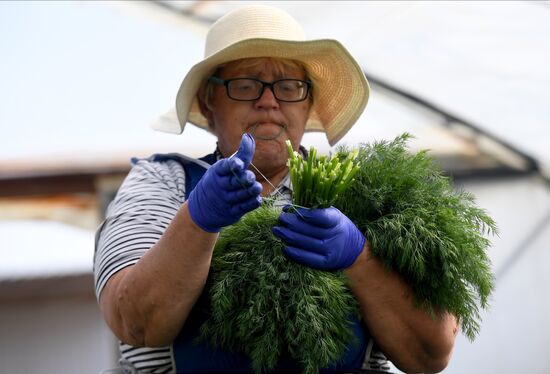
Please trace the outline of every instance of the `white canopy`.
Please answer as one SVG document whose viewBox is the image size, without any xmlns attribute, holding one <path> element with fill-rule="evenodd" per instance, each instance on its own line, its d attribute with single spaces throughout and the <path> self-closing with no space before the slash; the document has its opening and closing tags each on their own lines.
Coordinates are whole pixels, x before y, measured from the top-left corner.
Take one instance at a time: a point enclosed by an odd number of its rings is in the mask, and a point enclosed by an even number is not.
<svg viewBox="0 0 550 374">
<path fill-rule="evenodd" d="M 113 155 L 145 154 L 165 150 L 196 154 L 213 148 L 214 137 L 189 125 L 181 137 L 149 130 L 149 124 L 172 105 L 180 82 L 189 68 L 202 58 L 204 33 L 207 25 L 200 17 L 213 19 L 244 2 L 164 2 L 159 4 L 122 2 L 80 3 L 3 2 L 0 6 L 0 30 L 3 36 L 0 42 L 0 103 L 0 123 L 3 135 L 0 139 L 0 167 L 24 160 L 38 163 L 68 156 L 75 162 L 113 160 Z M 308 38 L 338 38 L 356 57 L 367 72 L 445 109 L 546 163 L 550 158 L 547 142 L 549 121 L 550 47 L 546 37 L 550 34 L 550 8 L 542 2 L 304 2 L 268 2 L 286 9 L 303 24 Z M 343 142 L 350 143 L 390 138 L 404 131 L 412 132 L 419 140 L 418 146 L 431 148 L 441 153 L 468 152 L 463 144 L 443 133 L 440 119 L 389 99 L 376 88 L 365 113 Z M 321 134 L 306 136 L 305 143 L 327 149 L 328 145 Z M 187 16 L 175 13 L 170 8 L 186 12 Z"/>
<path fill-rule="evenodd" d="M 148 126 L 173 105 L 178 86 L 190 67 L 202 58 L 206 20 L 215 19 L 228 10 L 248 2 L 217 1 L 199 2 L 7 2 L 0 2 L 0 175 L 16 170 L 30 172 L 60 164 L 73 167 L 128 162 L 129 157 L 167 151 L 200 156 L 214 149 L 214 137 L 189 125 L 182 136 L 152 132 Z M 544 166 L 550 165 L 550 89 L 550 5 L 545 2 L 496 1 L 484 2 L 368 2 L 284 1 L 266 3 L 286 9 L 302 23 L 309 38 L 335 38 L 341 41 L 359 61 L 367 73 L 415 97 L 424 100 L 469 123 L 474 128 L 446 122 L 445 116 L 376 85 L 364 115 L 342 141 L 348 144 L 386 139 L 407 131 L 417 137 L 414 148 L 430 148 L 442 159 L 451 158 L 465 168 L 503 163 L 522 169 L 522 156 L 532 156 Z M 455 357 L 446 372 L 488 372 L 497 366 L 500 372 L 518 372 L 517 367 L 533 372 L 548 372 L 548 359 L 543 354 L 550 341 L 547 318 L 549 295 L 544 285 L 548 274 L 548 252 L 543 250 L 550 233 L 547 224 L 548 191 L 535 182 L 510 184 L 471 185 L 496 216 L 504 230 L 492 254 L 499 269 L 513 259 L 516 242 L 529 247 L 532 243 L 522 242 L 525 233 L 537 233 L 531 259 L 520 261 L 518 270 L 498 285 L 496 311 L 487 316 L 486 331 L 474 344 L 458 343 Z M 64 225 L 40 222 L 0 221 L 0 278 L 42 276 L 92 270 L 93 232 Z M 329 149 L 322 134 L 307 134 L 303 144 Z M 481 131 L 512 146 L 506 151 L 479 135 Z M 516 299 L 538 302 L 529 306 L 515 305 Z M 50 243 L 55 250 L 37 248 Z M 485 155 L 494 162 L 483 163 Z"/>
</svg>

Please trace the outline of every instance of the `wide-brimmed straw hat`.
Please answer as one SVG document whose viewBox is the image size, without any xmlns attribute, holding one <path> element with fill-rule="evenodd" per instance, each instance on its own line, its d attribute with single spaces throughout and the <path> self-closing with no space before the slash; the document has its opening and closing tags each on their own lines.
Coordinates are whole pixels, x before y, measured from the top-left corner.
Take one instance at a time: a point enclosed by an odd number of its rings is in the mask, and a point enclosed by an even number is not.
<svg viewBox="0 0 550 374">
<path fill-rule="evenodd" d="M 207 120 L 201 113 L 196 95 L 202 83 L 222 64 L 239 59 L 266 57 L 296 60 L 304 65 L 313 82 L 314 88 L 313 104 L 305 131 L 324 131 L 331 146 L 343 137 L 356 121 L 363 111 L 368 100 L 370 89 L 362 70 L 350 53 L 337 41 L 330 39 L 306 40 L 301 26 L 288 14 L 277 8 L 261 5 L 250 5 L 235 10 L 227 14 L 214 23 L 207 34 L 204 59 L 192 67 L 182 82 L 176 98 L 176 109 L 178 121 L 158 121 L 152 125 L 157 130 L 178 134 L 182 133 L 186 123 L 189 122 L 210 132 Z"/>
</svg>

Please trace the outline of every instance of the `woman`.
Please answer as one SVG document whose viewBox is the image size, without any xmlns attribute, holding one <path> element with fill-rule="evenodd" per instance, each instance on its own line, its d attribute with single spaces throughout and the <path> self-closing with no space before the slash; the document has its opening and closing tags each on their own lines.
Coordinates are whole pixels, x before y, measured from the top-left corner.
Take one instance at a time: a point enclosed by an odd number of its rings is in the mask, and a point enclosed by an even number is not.
<svg viewBox="0 0 550 374">
<path fill-rule="evenodd" d="M 158 155 L 146 160 L 137 160 L 110 207 L 105 221 L 98 231 L 95 260 L 96 290 L 104 318 L 121 342 L 122 362 L 129 372 L 251 372 L 247 357 L 192 342 L 204 317 L 200 308 L 215 243 L 221 228 L 236 222 L 246 213 L 258 207 L 263 197 L 276 195 L 281 200 L 290 200 L 291 188 L 288 178 L 286 139 L 298 150 L 304 131 L 324 131 L 330 144 L 336 143 L 350 128 L 362 112 L 368 99 L 369 87 L 357 63 L 339 43 L 333 40 L 305 41 L 300 26 L 283 11 L 265 6 L 249 6 L 230 13 L 214 23 L 207 37 L 205 59 L 192 68 L 183 81 L 175 102 L 179 123 L 170 126 L 165 123 L 157 129 L 180 134 L 188 121 L 215 134 L 218 140 L 216 151 L 200 160 L 193 160 L 181 155 Z M 378 348 L 404 372 L 438 372 L 448 364 L 458 327 L 456 319 L 445 311 L 433 317 L 413 306 L 410 287 L 370 255 L 368 242 L 351 221 L 335 208 L 314 210 L 307 219 L 284 212 L 274 233 L 286 243 L 285 254 L 293 261 L 322 270 L 344 270 L 351 281 L 351 290 L 361 306 L 362 322 L 356 321 L 354 332 L 360 343 L 350 347 L 343 362 L 324 371 L 343 372 L 365 368 L 388 369 Z M 320 226 L 332 228 L 328 237 L 310 237 Z M 276 371 L 297 370 L 294 362 L 281 362 Z"/>
</svg>

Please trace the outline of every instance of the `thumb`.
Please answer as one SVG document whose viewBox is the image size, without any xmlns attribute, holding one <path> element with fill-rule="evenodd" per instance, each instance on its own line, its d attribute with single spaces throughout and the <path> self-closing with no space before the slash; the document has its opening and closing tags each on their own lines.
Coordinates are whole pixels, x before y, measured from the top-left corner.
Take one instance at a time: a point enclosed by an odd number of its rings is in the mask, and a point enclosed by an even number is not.
<svg viewBox="0 0 550 374">
<path fill-rule="evenodd" d="M 247 169 L 249 165 L 252 161 L 255 150 L 255 142 L 253 138 L 249 133 L 243 134 L 239 148 L 235 156 L 242 160 L 244 164 L 244 169 Z"/>
<path fill-rule="evenodd" d="M 328 208 L 298 208 L 298 212 L 301 219 L 306 222 L 320 227 L 327 228 L 333 227 L 338 224 L 342 216 L 341 212 L 337 209 L 332 206 Z"/>
</svg>

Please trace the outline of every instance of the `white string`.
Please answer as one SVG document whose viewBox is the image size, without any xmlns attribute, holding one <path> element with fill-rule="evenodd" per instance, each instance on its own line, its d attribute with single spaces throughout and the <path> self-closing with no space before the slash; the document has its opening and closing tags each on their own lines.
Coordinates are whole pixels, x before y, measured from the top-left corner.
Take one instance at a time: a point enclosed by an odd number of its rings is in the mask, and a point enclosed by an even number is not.
<svg viewBox="0 0 550 374">
<path fill-rule="evenodd" d="M 276 188 L 262 172 L 250 161 L 250 166 L 252 166 L 263 179 L 272 187 L 275 194 L 277 195 L 268 197 L 263 197 L 262 200 L 270 201 L 275 202 L 282 193 L 280 188 Z M 302 218 L 304 218 L 296 208 L 296 207 L 306 209 L 310 209 L 296 204 L 290 203 L 287 205 L 294 207 L 295 212 Z M 246 190 L 246 186 L 241 182 L 236 173 L 231 169 L 233 174 L 241 186 Z M 238 150 L 228 157 L 230 159 L 236 155 Z"/>
<path fill-rule="evenodd" d="M 265 175 L 263 175 L 259 169 L 251 162 L 250 165 L 251 166 L 260 174 L 269 185 L 273 188 L 273 192 L 277 192 L 280 193 L 280 189 L 277 189 L 269 180 Z"/>
</svg>

